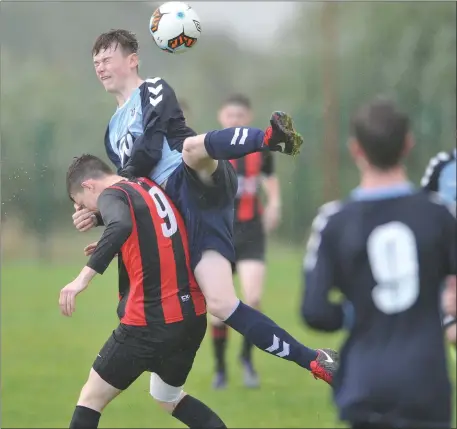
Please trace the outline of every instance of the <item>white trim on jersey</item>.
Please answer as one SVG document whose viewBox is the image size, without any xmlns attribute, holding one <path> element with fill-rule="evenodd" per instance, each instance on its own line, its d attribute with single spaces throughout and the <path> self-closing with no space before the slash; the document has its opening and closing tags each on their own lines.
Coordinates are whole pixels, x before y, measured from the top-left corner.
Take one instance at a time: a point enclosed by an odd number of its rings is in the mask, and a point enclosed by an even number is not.
<svg viewBox="0 0 457 429">
<path fill-rule="evenodd" d="M 146 79 L 147 86 L 148 90 L 152 96 L 149 99 L 150 104 L 154 107 L 155 107 L 163 100 L 163 96 L 161 93 L 163 89 L 163 85 L 161 84 L 160 84 L 156 86 L 156 84 L 162 80 L 159 76 L 155 78 L 151 79 Z"/>
<path fill-rule="evenodd" d="M 451 157 L 452 157 L 450 153 L 444 152 L 439 152 L 437 155 L 430 160 L 423 177 L 422 178 L 420 183 L 421 187 L 425 187 L 428 186 L 432 178 L 434 173 L 437 166 L 444 162 L 450 161 Z"/>
<path fill-rule="evenodd" d="M 321 241 L 321 235 L 331 217 L 340 211 L 343 206 L 341 201 L 337 200 L 325 204 L 319 209 L 318 213 L 313 222 L 311 228 L 311 232 L 306 249 L 306 251 L 303 262 L 305 270 L 309 271 L 313 269 L 317 262 L 317 257 Z"/>
</svg>

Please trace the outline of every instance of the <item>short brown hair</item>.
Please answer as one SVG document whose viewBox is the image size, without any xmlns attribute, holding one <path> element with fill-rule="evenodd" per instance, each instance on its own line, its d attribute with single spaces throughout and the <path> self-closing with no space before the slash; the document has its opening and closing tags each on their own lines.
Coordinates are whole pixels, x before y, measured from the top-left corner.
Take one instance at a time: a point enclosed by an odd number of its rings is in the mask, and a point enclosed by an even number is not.
<svg viewBox="0 0 457 429">
<path fill-rule="evenodd" d="M 138 53 L 139 45 L 138 41 L 135 34 L 127 30 L 119 29 L 113 29 L 109 31 L 100 35 L 96 40 L 93 46 L 92 51 L 92 56 L 97 55 L 101 50 L 105 50 L 114 44 L 114 49 L 118 49 L 116 48 L 121 45 L 122 51 L 128 55 L 134 53 Z"/>
<path fill-rule="evenodd" d="M 377 97 L 372 101 L 362 106 L 357 112 L 353 118 L 351 124 L 351 133 L 357 140 L 361 147 L 364 151 L 370 164 L 377 168 L 384 170 L 394 167 L 400 163 L 405 146 L 407 135 L 410 129 L 410 122 L 408 116 L 400 111 L 394 102 L 382 97 Z"/>
<path fill-rule="evenodd" d="M 84 154 L 79 157 L 75 157 L 68 169 L 66 177 L 66 182 L 67 192 L 71 200 L 73 200 L 72 195 L 82 189 L 82 184 L 85 180 L 92 179 L 98 179 L 105 176 L 114 174 L 110 167 L 101 159 L 93 155 L 88 154 Z"/>
<path fill-rule="evenodd" d="M 251 103 L 250 99 L 246 96 L 242 94 L 233 94 L 226 98 L 221 107 L 224 107 L 228 105 L 235 105 L 244 107 L 249 110 L 251 109 Z"/>
</svg>

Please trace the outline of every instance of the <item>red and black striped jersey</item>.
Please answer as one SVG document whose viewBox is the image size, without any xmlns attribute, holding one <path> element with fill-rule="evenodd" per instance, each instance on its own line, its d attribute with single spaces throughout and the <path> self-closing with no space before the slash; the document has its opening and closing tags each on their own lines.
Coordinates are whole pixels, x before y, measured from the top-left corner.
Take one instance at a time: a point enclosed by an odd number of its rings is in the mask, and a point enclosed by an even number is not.
<svg viewBox="0 0 457 429">
<path fill-rule="evenodd" d="M 100 194 L 98 206 L 105 225 L 105 231 L 97 247 L 109 249 L 106 253 L 118 252 L 119 280 L 119 295 L 118 316 L 123 324 L 135 326 L 147 326 L 151 324 L 178 322 L 191 315 L 203 315 L 206 311 L 205 301 L 191 270 L 187 234 L 182 217 L 171 201 L 158 185 L 147 179 L 142 179 L 137 182 L 120 181 Z M 98 272 L 102 272 L 110 262 L 95 251 L 88 265 Z M 116 241 L 116 237 L 121 237 L 122 243 Z"/>
<path fill-rule="evenodd" d="M 241 158 L 230 161 L 235 169 L 238 177 L 238 190 L 235 202 L 235 222 L 245 222 L 259 219 L 262 213 L 262 205 L 260 199 L 261 180 L 263 176 L 270 176 L 274 174 L 274 161 L 272 153 L 268 151 L 253 153 Z"/>
</svg>

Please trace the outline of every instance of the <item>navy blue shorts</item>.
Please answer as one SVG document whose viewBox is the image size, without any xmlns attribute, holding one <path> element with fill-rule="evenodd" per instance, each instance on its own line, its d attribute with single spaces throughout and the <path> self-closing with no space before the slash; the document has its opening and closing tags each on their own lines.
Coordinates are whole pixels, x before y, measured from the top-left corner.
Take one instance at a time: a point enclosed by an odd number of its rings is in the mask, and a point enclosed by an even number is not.
<svg viewBox="0 0 457 429">
<path fill-rule="evenodd" d="M 219 160 L 217 169 L 212 176 L 212 185 L 204 184 L 198 177 L 195 171 L 190 168 L 183 162 L 169 177 L 166 184 L 165 190 L 183 216 L 186 226 L 188 235 L 191 264 L 194 270 L 205 250 L 215 250 L 223 256 L 234 265 L 235 259 L 235 253 L 233 241 L 234 203 L 238 185 L 236 172 L 229 161 Z"/>
</svg>

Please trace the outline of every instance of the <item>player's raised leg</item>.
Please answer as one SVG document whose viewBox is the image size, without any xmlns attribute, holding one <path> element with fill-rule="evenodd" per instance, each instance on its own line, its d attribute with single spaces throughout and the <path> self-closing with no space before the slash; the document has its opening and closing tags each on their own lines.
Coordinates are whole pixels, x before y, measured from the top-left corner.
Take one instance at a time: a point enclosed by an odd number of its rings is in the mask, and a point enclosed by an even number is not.
<svg viewBox="0 0 457 429">
<path fill-rule="evenodd" d="M 229 326 L 244 336 L 257 347 L 267 353 L 283 359 L 295 362 L 300 366 L 312 371 L 313 375 L 331 384 L 334 372 L 337 366 L 337 359 L 332 360 L 333 366 L 328 364 L 324 368 L 320 351 L 308 348 L 299 342 L 286 331 L 265 315 L 241 302 L 236 295 L 232 277 L 232 268 L 230 262 L 217 251 L 206 250 L 194 271 L 197 281 L 206 299 L 209 312 L 223 321 Z"/>
<path fill-rule="evenodd" d="M 269 127 L 264 131 L 260 129 L 248 127 L 233 127 L 214 131 L 188 138 L 183 142 L 183 161 L 190 167 L 196 171 L 214 172 L 217 164 L 212 160 L 227 160 L 240 158 L 251 153 L 267 150 L 276 151 L 290 155 L 297 155 L 304 140 L 294 128 L 291 117 L 283 112 L 274 112 L 271 117 Z"/>
</svg>

